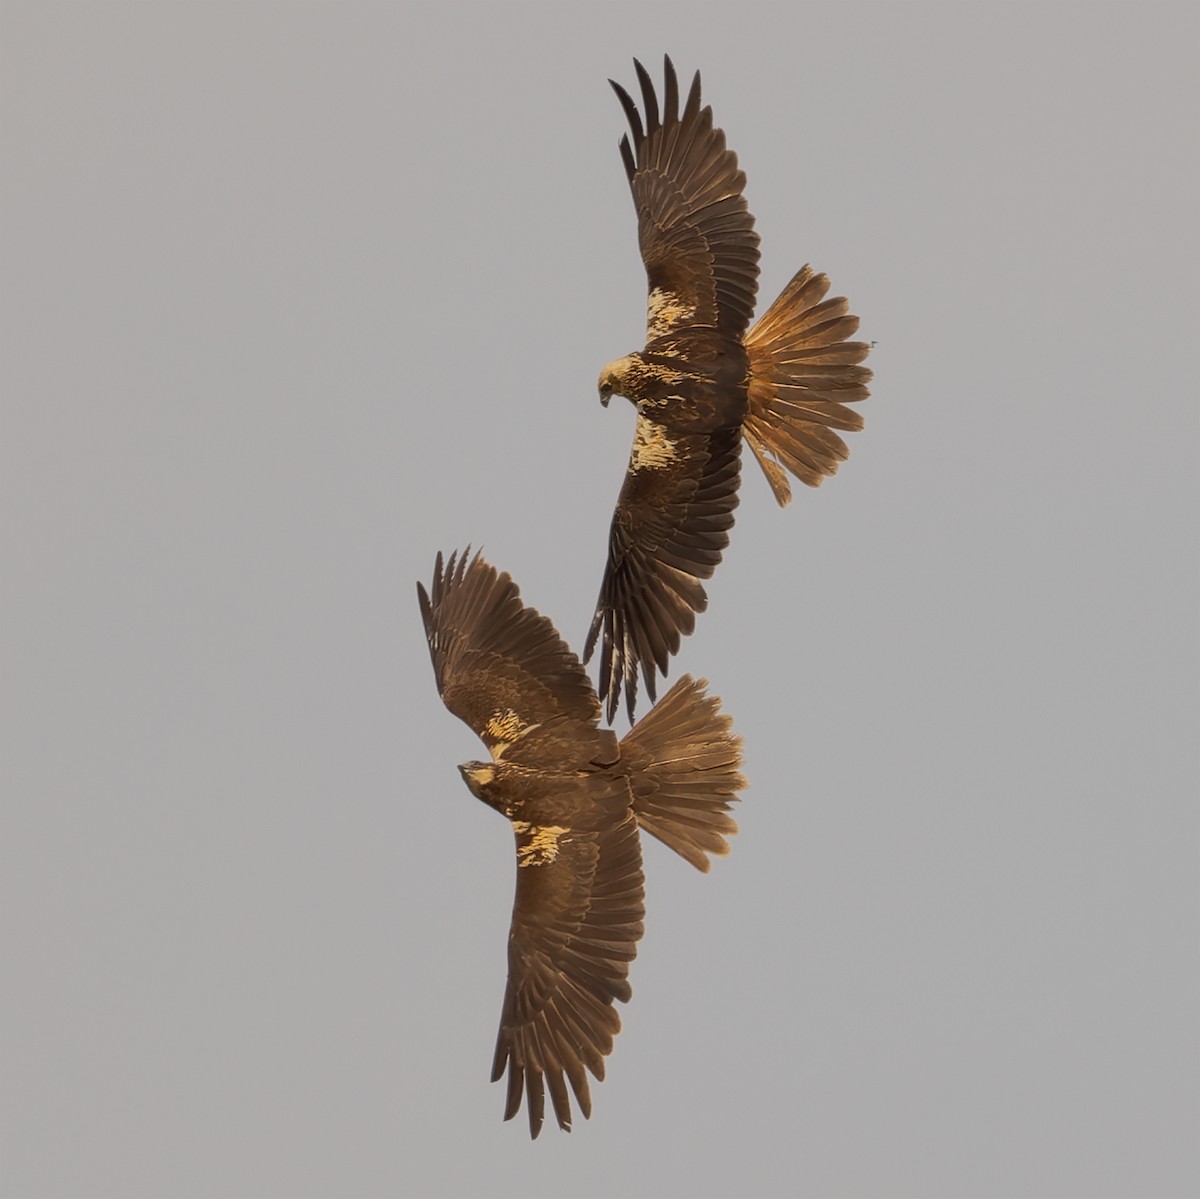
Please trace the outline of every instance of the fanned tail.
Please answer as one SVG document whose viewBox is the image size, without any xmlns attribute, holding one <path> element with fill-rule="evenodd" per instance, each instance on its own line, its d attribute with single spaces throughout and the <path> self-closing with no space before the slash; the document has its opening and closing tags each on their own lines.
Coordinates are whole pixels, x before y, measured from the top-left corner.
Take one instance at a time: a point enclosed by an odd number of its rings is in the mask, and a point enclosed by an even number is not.
<svg viewBox="0 0 1200 1199">
<path fill-rule="evenodd" d="M 742 430 L 781 507 L 791 500 L 791 488 L 784 468 L 810 487 L 819 485 L 825 476 L 834 474 L 849 453 L 843 439 L 832 430 L 854 431 L 863 428 L 863 416 L 844 405 L 866 399 L 872 371 L 860 364 L 870 351 L 867 343 L 846 340 L 856 332 L 859 322 L 844 298 L 823 299 L 831 286 L 827 276 L 813 272 L 807 265 L 798 272 L 746 337 L 750 374 L 748 411 Z"/>
<path fill-rule="evenodd" d="M 700 870 L 707 873 L 711 864 L 708 855 L 725 855 L 731 849 L 726 837 L 737 833 L 737 825 L 728 812 L 747 782 L 741 774 L 741 738 L 731 733 L 732 718 L 720 712 L 720 699 L 706 696 L 707 682 L 684 675 L 622 741 L 622 757 L 630 762 L 634 795 L 633 812 L 641 828 L 671 848 Z"/>
</svg>

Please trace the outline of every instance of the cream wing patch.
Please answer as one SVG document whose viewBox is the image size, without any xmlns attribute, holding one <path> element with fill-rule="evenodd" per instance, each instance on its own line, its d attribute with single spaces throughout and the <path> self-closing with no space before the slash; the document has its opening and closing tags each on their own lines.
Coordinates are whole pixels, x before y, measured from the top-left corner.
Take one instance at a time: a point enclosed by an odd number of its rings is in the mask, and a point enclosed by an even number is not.
<svg viewBox="0 0 1200 1199">
<path fill-rule="evenodd" d="M 560 838 L 570 830 L 566 826 L 539 825 L 513 820 L 512 824 L 517 835 L 517 856 L 519 868 L 551 864 L 558 855 Z"/>
<path fill-rule="evenodd" d="M 647 305 L 647 341 L 687 324 L 695 317 L 696 305 L 688 304 L 679 294 L 655 287 L 650 290 Z"/>
<path fill-rule="evenodd" d="M 636 425 L 634 441 L 631 453 L 630 470 L 635 472 L 644 469 L 661 469 L 671 465 L 676 461 L 676 442 L 667 436 L 665 427 L 639 413 Z"/>
<path fill-rule="evenodd" d="M 482 739 L 489 745 L 492 758 L 498 761 L 503 755 L 506 749 L 538 725 L 524 722 L 515 710 L 509 708 L 502 711 L 498 710 L 489 717 L 482 730 Z"/>
</svg>

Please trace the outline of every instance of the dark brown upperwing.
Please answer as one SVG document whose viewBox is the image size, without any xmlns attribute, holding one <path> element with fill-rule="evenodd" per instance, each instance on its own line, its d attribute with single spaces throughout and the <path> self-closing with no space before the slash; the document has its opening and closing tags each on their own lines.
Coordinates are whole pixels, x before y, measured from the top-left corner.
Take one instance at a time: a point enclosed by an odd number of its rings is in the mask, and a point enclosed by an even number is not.
<svg viewBox="0 0 1200 1199">
<path fill-rule="evenodd" d="M 608 559 L 597 606 L 585 646 L 584 661 L 589 660 L 600 637 L 601 646 L 599 691 L 609 723 L 613 720 L 623 685 L 629 719 L 633 720 L 639 664 L 649 698 L 656 698 L 655 669 L 666 676 L 669 658 L 679 650 L 681 637 L 694 631 L 695 613 L 705 610 L 707 599 L 701 580 L 710 578 L 726 547 L 738 500 L 741 430 L 737 427 L 669 437 L 665 428 L 639 412 L 632 457 L 610 528 Z"/>
<path fill-rule="evenodd" d="M 445 568 L 439 552 L 430 594 L 418 583 L 419 599 L 438 689 L 447 708 L 471 727 L 495 755 L 531 728 L 562 715 L 594 724 L 600 719 L 600 705 L 587 673 L 547 618 L 521 602 L 519 589 L 507 573 L 499 573 L 478 554 L 468 560 L 469 549 L 461 558 L 452 553 Z"/>
<path fill-rule="evenodd" d="M 699 71 L 695 74 L 681 114 L 675 69 L 669 57 L 664 57 L 665 84 L 661 117 L 653 84 L 643 65 L 634 59 L 645 113 L 644 122 L 633 99 L 619 84 L 610 80 L 629 121 L 631 133 L 622 138 L 620 149 L 639 219 L 639 244 L 648 279 L 647 344 L 665 333 L 691 325 L 714 326 L 733 339 L 742 337 L 754 309 L 758 275 L 759 239 L 742 193 L 746 176 L 738 169 L 736 155 L 726 148 L 723 130 L 713 127 L 711 107 L 701 107 Z"/>
<path fill-rule="evenodd" d="M 508 1070 L 505 1120 L 513 1118 L 526 1097 L 531 1136 L 536 1138 L 543 1124 L 546 1087 L 560 1128 L 570 1131 L 572 1118 L 567 1082 L 585 1119 L 592 1113 L 587 1071 L 601 1081 L 620 1021 L 612 1003 L 629 999 L 628 969 L 643 931 L 644 907 L 640 844 L 635 819 L 628 810 L 618 826 L 597 832 L 516 823 L 517 883 L 509 945 L 509 974 L 492 1072 L 494 1082 Z"/>
</svg>

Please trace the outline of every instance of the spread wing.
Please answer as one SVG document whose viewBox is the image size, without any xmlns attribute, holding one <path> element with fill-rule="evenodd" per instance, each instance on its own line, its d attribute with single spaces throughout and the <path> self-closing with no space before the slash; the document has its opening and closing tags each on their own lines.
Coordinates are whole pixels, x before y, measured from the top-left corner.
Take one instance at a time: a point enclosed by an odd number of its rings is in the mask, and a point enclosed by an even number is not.
<svg viewBox="0 0 1200 1199">
<path fill-rule="evenodd" d="M 705 610 L 707 599 L 701 580 L 710 578 L 726 546 L 738 499 L 741 430 L 737 426 L 706 433 L 668 435 L 666 428 L 639 412 L 630 463 L 611 525 L 608 558 L 597 607 L 587 638 L 584 659 L 589 659 L 602 633 L 599 690 L 611 723 L 624 685 L 628 715 L 633 720 L 639 664 L 649 698 L 655 699 L 655 669 L 666 675 L 669 657 L 679 651 L 681 637 L 694 631 L 695 613 Z"/>
<path fill-rule="evenodd" d="M 453 553 L 445 565 L 439 552 L 430 593 L 418 583 L 418 594 L 439 693 L 448 709 L 474 730 L 495 757 L 533 728 L 561 717 L 596 725 L 601 708 L 587 673 L 547 618 L 522 603 L 518 588 L 507 573 L 499 573 L 478 554 L 468 559 L 469 550 L 460 557 Z"/>
<path fill-rule="evenodd" d="M 573 1120 L 567 1082 L 585 1119 L 592 1109 L 586 1072 L 603 1081 L 606 1057 L 621 1023 L 612 1003 L 630 999 L 627 973 L 643 930 L 644 904 L 640 846 L 635 818 L 628 811 L 619 826 L 598 833 L 516 823 L 517 885 L 509 942 L 509 974 L 492 1072 L 494 1082 L 508 1070 L 505 1120 L 513 1118 L 526 1098 L 531 1135 L 537 1137 L 543 1122 L 547 1087 L 558 1126 L 569 1131 Z"/>
<path fill-rule="evenodd" d="M 713 326 L 732 337 L 741 338 L 752 316 L 757 288 L 759 241 L 742 192 L 746 181 L 734 153 L 726 148 L 723 130 L 713 127 L 711 107 L 700 108 L 700 75 L 696 73 L 681 114 L 677 78 L 670 57 L 664 57 L 665 83 L 661 116 L 654 87 L 644 67 L 634 59 L 643 101 L 644 122 L 633 99 L 620 85 L 610 80 L 628 119 L 631 133 L 622 138 L 620 149 L 638 216 L 639 244 L 648 279 L 647 344 L 663 334 L 689 325 Z"/>
</svg>

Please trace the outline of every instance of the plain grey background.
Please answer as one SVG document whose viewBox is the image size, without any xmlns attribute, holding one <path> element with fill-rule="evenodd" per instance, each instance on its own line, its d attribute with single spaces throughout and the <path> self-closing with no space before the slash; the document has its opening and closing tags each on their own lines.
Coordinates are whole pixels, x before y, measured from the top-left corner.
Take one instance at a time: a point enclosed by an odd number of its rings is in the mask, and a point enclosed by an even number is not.
<svg viewBox="0 0 1200 1199">
<path fill-rule="evenodd" d="M 607 1196 L 1183 1197 L 1200 1186 L 1197 901 L 1197 18 L 1191 5 L 5 4 L 2 11 L 3 165 L 3 1193 L 8 1197 Z M 745 736 L 749 787 L 732 856 L 703 878 L 655 843 L 647 847 L 648 924 L 618 1042 L 591 1121 L 532 1143 L 487 1079 L 502 994 L 514 868 L 509 832 L 465 791 L 454 767 L 481 747 L 437 702 L 414 595 L 438 551 L 480 543 L 578 648 L 590 616 L 634 420 L 627 404 L 600 409 L 594 379 L 603 363 L 641 345 L 645 290 L 607 75 L 630 83 L 635 53 L 659 72 L 662 51 L 694 70 L 742 162 L 763 242 L 763 303 L 807 260 L 830 274 L 874 340 L 875 395 L 840 476 L 780 512 L 749 461 L 733 542 L 700 625 L 673 668 L 708 676 Z"/>
</svg>

